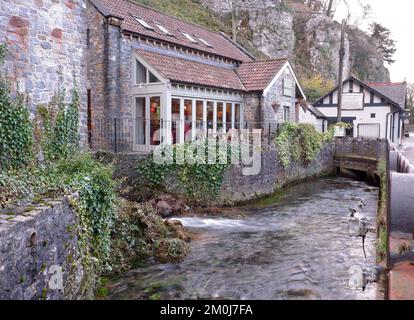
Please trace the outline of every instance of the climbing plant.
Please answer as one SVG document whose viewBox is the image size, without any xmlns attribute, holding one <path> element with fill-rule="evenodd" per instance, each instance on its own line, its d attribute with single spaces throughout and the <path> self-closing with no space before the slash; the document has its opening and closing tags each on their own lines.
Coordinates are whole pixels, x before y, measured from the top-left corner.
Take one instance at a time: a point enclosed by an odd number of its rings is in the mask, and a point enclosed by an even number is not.
<svg viewBox="0 0 414 320">
<path fill-rule="evenodd" d="M 319 133 L 312 124 L 303 124 L 287 123 L 282 126 L 280 133 L 276 139 L 276 144 L 280 161 L 286 168 L 292 161 L 301 162 L 305 164 L 315 160 L 319 154 L 325 142 L 332 141 L 334 136 L 333 132 L 333 128 L 330 128 L 327 133 Z"/>
<path fill-rule="evenodd" d="M 41 142 L 42 149 L 46 160 L 50 161 L 67 158 L 71 154 L 77 151 L 79 144 L 79 131 L 78 127 L 79 117 L 79 93 L 75 80 L 72 95 L 72 100 L 70 104 L 65 104 L 66 90 L 60 85 L 51 102 L 47 106 L 38 106 L 38 113 L 42 119 L 42 126 L 43 132 Z"/>
<path fill-rule="evenodd" d="M 32 155 L 32 128 L 28 106 L 28 101 L 22 94 L 17 93 L 12 97 L 11 86 L 5 75 L 0 72 L 0 170 L 8 170 L 18 168 L 30 162 Z M 7 49 L 5 45 L 0 45 L 0 68 L 3 64 L 7 53 Z"/>
<path fill-rule="evenodd" d="M 137 170 L 143 176 L 150 187 L 161 189 L 165 188 L 168 183 L 168 178 L 174 176 L 178 179 L 179 187 L 183 188 L 188 196 L 198 200 L 218 197 L 223 182 L 225 170 L 229 165 L 233 151 L 230 144 L 226 144 L 222 147 L 214 141 L 207 139 L 207 140 L 172 146 L 165 146 L 163 150 L 157 152 L 162 155 L 170 154 L 170 160 L 165 163 L 160 164 L 154 161 L 154 153 L 138 166 Z M 193 161 L 179 161 L 184 157 Z"/>
</svg>

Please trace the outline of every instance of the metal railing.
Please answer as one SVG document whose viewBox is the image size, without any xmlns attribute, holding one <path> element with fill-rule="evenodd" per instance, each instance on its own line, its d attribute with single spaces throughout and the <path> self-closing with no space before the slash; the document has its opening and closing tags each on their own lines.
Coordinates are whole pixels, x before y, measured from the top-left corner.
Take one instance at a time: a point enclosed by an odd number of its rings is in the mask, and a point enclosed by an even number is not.
<svg viewBox="0 0 414 320">
<path fill-rule="evenodd" d="M 160 144 L 169 135 L 170 143 L 174 144 L 197 139 L 202 139 L 206 137 L 219 137 L 225 134 L 228 134 L 231 129 L 233 133 L 242 129 L 246 132 L 253 134 L 253 130 L 261 130 L 261 141 L 262 145 L 270 145 L 279 134 L 283 123 L 271 122 L 258 122 L 226 123 L 220 122 L 214 123 L 211 121 L 170 121 L 141 118 L 95 118 L 91 123 L 89 140 L 91 149 L 95 151 L 98 150 L 119 153 L 146 151 L 150 151 Z M 315 128 L 321 132 L 323 128 Z"/>
</svg>

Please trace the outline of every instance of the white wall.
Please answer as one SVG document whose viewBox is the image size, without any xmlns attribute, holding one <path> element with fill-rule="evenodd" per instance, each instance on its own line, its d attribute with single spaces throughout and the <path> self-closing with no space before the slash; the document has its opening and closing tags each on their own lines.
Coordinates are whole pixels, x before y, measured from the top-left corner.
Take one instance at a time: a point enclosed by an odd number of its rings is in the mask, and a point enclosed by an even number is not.
<svg viewBox="0 0 414 320">
<path fill-rule="evenodd" d="M 380 124 L 380 138 L 386 138 L 386 120 L 389 113 L 391 109 L 389 106 L 379 106 L 377 107 L 366 107 L 362 110 L 342 110 L 342 118 L 357 118 L 353 123 L 354 129 L 354 137 L 358 136 L 358 124 Z M 323 108 L 317 108 L 327 117 L 337 117 L 337 107 L 321 107 Z M 371 118 L 371 114 L 375 114 L 377 116 L 375 118 Z"/>
<path fill-rule="evenodd" d="M 319 132 L 323 132 L 323 121 L 325 120 L 319 119 L 313 114 L 313 113 L 308 110 L 306 111 L 302 108 L 300 108 L 299 117 L 299 123 L 308 123 L 314 125 L 317 131 Z M 326 130 L 327 125 L 326 124 L 324 129 Z"/>
</svg>

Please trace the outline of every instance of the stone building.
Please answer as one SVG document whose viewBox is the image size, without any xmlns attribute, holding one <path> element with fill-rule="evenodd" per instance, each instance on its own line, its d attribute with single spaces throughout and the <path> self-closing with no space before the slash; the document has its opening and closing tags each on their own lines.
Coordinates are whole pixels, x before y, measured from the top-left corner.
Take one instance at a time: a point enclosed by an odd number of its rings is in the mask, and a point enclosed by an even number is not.
<svg viewBox="0 0 414 320">
<path fill-rule="evenodd" d="M 0 6 L 0 42 L 6 42 L 10 49 L 6 67 L 9 74 L 14 76 L 20 85 L 20 90 L 28 93 L 33 108 L 50 100 L 58 86 L 60 69 L 69 100 L 74 74 L 80 90 L 82 99 L 81 114 L 81 129 L 83 141 L 93 149 L 114 149 L 128 151 L 150 151 L 162 140 L 171 143 L 181 143 L 187 138 L 195 138 L 195 129 L 206 132 L 220 133 L 247 126 L 260 128 L 267 124 L 298 120 L 301 101 L 306 99 L 288 59 L 273 59 L 258 61 L 245 50 L 222 33 L 209 31 L 129 0 L 26 0 L 22 1 L 2 0 Z"/>
<path fill-rule="evenodd" d="M 80 90 L 81 100 L 81 130 L 83 143 L 86 143 L 87 114 L 86 109 L 87 94 L 86 67 L 86 12 L 87 0 L 26 0 L 22 1 L 10 0 L 0 0 L 0 43 L 7 43 L 8 49 L 4 72 L 17 84 L 20 91 L 27 93 L 33 114 L 38 104 L 46 104 L 50 101 L 57 89 L 60 80 L 67 92 L 66 101 L 70 101 L 75 77 Z"/>
<path fill-rule="evenodd" d="M 288 121 L 297 121 L 300 101 L 305 98 L 290 63 L 285 59 L 256 60 L 245 50 L 222 33 L 213 32 L 127 0 L 114 2 L 109 0 L 91 0 L 88 9 L 88 68 L 90 129 L 92 134 L 92 146 L 98 149 L 116 143 L 118 148 L 130 151 L 144 151 L 153 149 L 163 138 L 172 143 L 180 143 L 189 138 L 194 138 L 194 129 L 219 133 L 249 125 L 259 127 L 264 124 Z M 160 129 L 165 129 L 169 134 L 160 136 Z"/>
</svg>

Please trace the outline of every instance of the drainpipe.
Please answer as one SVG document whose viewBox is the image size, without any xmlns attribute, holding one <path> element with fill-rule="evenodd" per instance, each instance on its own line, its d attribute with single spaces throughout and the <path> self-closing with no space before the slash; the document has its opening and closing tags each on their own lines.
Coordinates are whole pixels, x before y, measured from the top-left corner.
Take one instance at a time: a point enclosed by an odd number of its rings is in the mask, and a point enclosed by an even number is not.
<svg viewBox="0 0 414 320">
<path fill-rule="evenodd" d="M 386 137 L 387 141 L 388 139 L 390 140 L 392 139 L 389 139 L 388 134 L 389 122 L 389 118 L 392 113 L 393 112 L 389 112 L 386 116 Z"/>
</svg>

